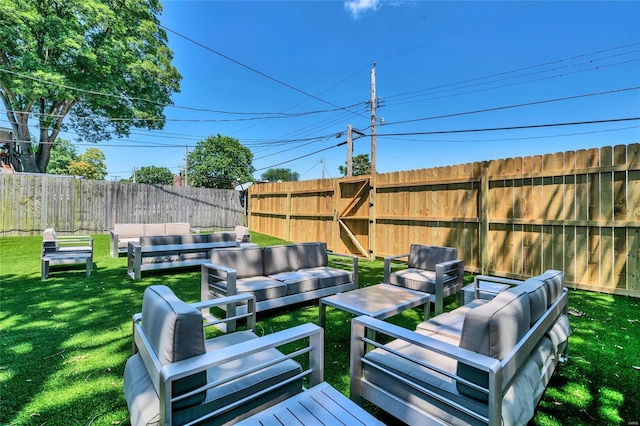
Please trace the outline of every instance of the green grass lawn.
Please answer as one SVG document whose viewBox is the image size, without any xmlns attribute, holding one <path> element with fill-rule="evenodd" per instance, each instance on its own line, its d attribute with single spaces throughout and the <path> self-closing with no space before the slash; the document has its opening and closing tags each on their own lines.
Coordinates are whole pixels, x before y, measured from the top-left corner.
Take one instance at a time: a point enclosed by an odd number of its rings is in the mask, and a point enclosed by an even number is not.
<svg viewBox="0 0 640 426">
<path fill-rule="evenodd" d="M 143 291 L 148 285 L 163 284 L 171 287 L 178 296 L 188 302 L 199 301 L 200 269 L 174 270 L 144 275 L 142 280 L 135 282 L 126 275 L 126 258 L 113 259 L 109 256 L 108 235 L 95 235 L 94 240 L 94 272 L 88 279 L 81 264 L 70 267 L 52 266 L 49 280 L 40 281 L 41 237 L 2 237 L 0 243 L 0 425 L 127 425 L 129 416 L 122 388 L 124 363 L 131 353 L 131 316 L 140 310 Z M 570 361 L 557 370 L 540 404 L 532 424 L 549 425 L 637 425 L 640 418 L 640 299 L 571 290 L 569 298 L 573 334 L 569 341 Z M 343 393 L 348 394 L 350 315 L 328 308 L 325 338 L 325 379 Z M 316 302 L 258 315 L 257 333 L 270 333 L 307 322 L 318 323 L 318 306 Z M 382 261 L 360 261 L 360 285 L 376 284 L 382 277 Z M 420 320 L 420 310 L 416 308 L 389 320 L 412 329 Z M 283 241 L 254 233 L 253 241 L 262 245 L 277 244 Z M 454 296 L 446 299 L 448 309 L 456 307 Z"/>
</svg>

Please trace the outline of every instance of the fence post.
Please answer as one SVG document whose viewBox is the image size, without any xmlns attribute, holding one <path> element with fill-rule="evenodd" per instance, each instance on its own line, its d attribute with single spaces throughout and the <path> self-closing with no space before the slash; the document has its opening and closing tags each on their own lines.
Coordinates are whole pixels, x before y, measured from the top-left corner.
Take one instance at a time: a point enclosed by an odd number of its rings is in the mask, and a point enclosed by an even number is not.
<svg viewBox="0 0 640 426">
<path fill-rule="evenodd" d="M 489 166 L 489 162 L 486 161 L 481 163 L 481 175 L 479 196 L 480 198 L 479 203 L 480 209 L 478 213 L 480 221 L 479 238 L 479 252 L 480 270 L 481 274 L 487 275 L 489 272 L 489 252 L 488 248 L 489 224 L 488 210 L 489 202 L 489 178 L 488 174 Z"/>
</svg>

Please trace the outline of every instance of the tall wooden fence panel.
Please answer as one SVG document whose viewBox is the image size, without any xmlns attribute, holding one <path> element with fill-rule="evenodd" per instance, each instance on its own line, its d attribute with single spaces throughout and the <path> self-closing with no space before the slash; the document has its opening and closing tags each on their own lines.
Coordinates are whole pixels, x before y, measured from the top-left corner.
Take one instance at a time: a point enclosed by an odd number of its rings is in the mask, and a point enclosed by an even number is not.
<svg viewBox="0 0 640 426">
<path fill-rule="evenodd" d="M 371 257 L 407 253 L 411 242 L 457 247 L 467 271 L 519 278 L 531 276 L 550 268 L 564 270 L 567 285 L 578 288 L 640 297 L 640 144 L 625 145 L 427 169 L 397 172 L 354 178 L 252 185 L 249 194 L 249 223 L 252 229 L 292 241 L 326 240 L 330 249 Z"/>
<path fill-rule="evenodd" d="M 210 229 L 230 228 L 244 223 L 244 209 L 241 203 L 241 192 L 230 190 L 138 184 L 20 174 L 0 174 L 0 197 L 2 203 L 0 236 L 40 234 L 44 228 L 51 227 L 60 232 L 104 233 L 113 228 L 113 223 L 142 223 L 189 222 L 193 228 Z"/>
</svg>

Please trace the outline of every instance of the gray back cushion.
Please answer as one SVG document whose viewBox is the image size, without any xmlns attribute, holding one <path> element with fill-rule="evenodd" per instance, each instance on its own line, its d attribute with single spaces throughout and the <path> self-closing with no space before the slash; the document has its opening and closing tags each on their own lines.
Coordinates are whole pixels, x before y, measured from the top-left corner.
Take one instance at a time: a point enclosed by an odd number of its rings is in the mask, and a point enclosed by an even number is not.
<svg viewBox="0 0 640 426">
<path fill-rule="evenodd" d="M 231 242 L 235 243 L 236 241 L 235 233 L 231 232 L 216 232 L 212 234 L 207 234 L 210 236 L 208 237 L 210 242 Z"/>
<path fill-rule="evenodd" d="M 501 293 L 488 303 L 478 307 L 466 313 L 463 323 L 459 347 L 467 349 L 501 360 L 512 350 L 523 336 L 528 332 L 531 321 L 529 297 L 526 289 L 518 286 Z M 488 374 L 475 368 L 459 362 L 456 373 L 461 377 L 484 387 L 488 387 Z M 457 387 L 459 392 L 482 401 L 488 401 L 487 395 L 458 382 Z"/>
<path fill-rule="evenodd" d="M 182 222 L 184 223 L 166 223 L 165 226 L 165 230 L 166 234 L 172 235 L 189 234 L 191 233 L 190 223 L 186 223 Z"/>
<path fill-rule="evenodd" d="M 548 294 L 547 287 L 544 282 L 536 278 L 530 278 L 518 286 L 524 291 L 528 293 L 530 308 L 531 321 L 530 326 L 531 326 L 537 322 L 547 309 L 548 299 Z"/>
<path fill-rule="evenodd" d="M 415 268 L 425 270 L 434 271 L 436 264 L 457 259 L 457 249 L 451 247 L 429 246 L 417 244 L 411 244 L 408 263 L 408 268 Z"/>
<path fill-rule="evenodd" d="M 151 224 L 143 224 L 143 229 L 144 235 L 150 236 L 157 235 L 163 235 L 167 234 L 166 231 L 166 227 L 164 223 L 153 223 Z"/>
<path fill-rule="evenodd" d="M 263 270 L 263 255 L 262 248 L 258 247 L 246 247 L 244 248 L 236 247 L 230 248 L 222 248 L 211 250 L 211 263 L 218 264 L 232 268 L 236 270 L 237 278 L 244 278 L 264 275 Z"/>
<path fill-rule="evenodd" d="M 547 270 L 541 275 L 534 277 L 534 278 L 544 282 L 547 288 L 547 295 L 548 299 L 547 303 L 547 307 L 551 306 L 561 295 L 564 287 L 564 276 L 563 272 L 556 270 Z"/>
<path fill-rule="evenodd" d="M 273 246 L 263 247 L 264 276 L 277 274 L 282 272 L 295 271 L 299 269 L 298 257 L 295 245 L 283 245 L 279 246 Z"/>
<path fill-rule="evenodd" d="M 298 269 L 319 267 L 328 265 L 327 244 L 323 242 L 306 242 L 304 243 L 297 243 L 295 244 L 298 256 Z"/>
<path fill-rule="evenodd" d="M 160 285 L 148 286 L 144 293 L 142 308 L 142 328 L 161 365 L 172 363 L 205 353 L 205 348 L 202 315 L 200 311 L 180 300 L 168 287 Z M 206 371 L 192 376 L 178 380 L 174 384 L 174 396 L 196 389 L 206 383 Z M 175 404 L 175 408 L 182 408 L 200 403 L 205 398 L 205 392 L 189 397 Z"/>
<path fill-rule="evenodd" d="M 140 236 L 140 243 L 142 246 L 157 245 L 175 245 L 180 243 L 180 236 L 176 235 L 158 235 L 154 236 Z"/>
<path fill-rule="evenodd" d="M 138 237 L 144 235 L 144 224 L 114 224 L 114 232 L 118 233 L 120 238 L 125 238 Z"/>
<path fill-rule="evenodd" d="M 206 243 L 211 241 L 211 234 L 184 234 L 179 236 L 180 244 L 187 244 Z"/>
</svg>

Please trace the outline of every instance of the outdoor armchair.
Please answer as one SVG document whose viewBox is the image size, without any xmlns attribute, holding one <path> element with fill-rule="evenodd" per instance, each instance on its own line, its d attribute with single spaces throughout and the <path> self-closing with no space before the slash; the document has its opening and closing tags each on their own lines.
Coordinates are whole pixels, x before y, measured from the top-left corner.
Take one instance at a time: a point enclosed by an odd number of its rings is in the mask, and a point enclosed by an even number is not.
<svg viewBox="0 0 640 426">
<path fill-rule="evenodd" d="M 161 425 L 206 424 L 233 424 L 240 420 L 301 392 L 305 373 L 310 373 L 308 385 L 312 386 L 322 381 L 323 330 L 312 324 L 305 324 L 290 329 L 259 337 L 251 330 L 255 323 L 254 297 L 250 295 L 239 295 L 191 304 L 184 303 L 167 286 L 148 286 L 144 293 L 141 313 L 133 315 L 133 354 L 126 363 L 124 375 L 124 392 L 133 426 L 152 424 Z M 248 313 L 211 322 L 201 314 L 201 309 L 248 303 Z M 204 326 L 222 326 L 221 322 L 238 320 L 247 319 L 247 330 L 224 334 L 217 333 L 217 337 L 206 338 Z M 288 354 L 280 351 L 277 347 L 300 340 L 307 347 Z M 294 358 L 307 355 L 310 367 L 304 374 L 300 365 Z"/>
<path fill-rule="evenodd" d="M 409 253 L 384 257 L 384 282 L 403 287 L 428 293 L 432 295 L 431 299 L 435 306 L 435 314 L 438 315 L 443 312 L 443 297 L 458 293 L 462 289 L 464 274 L 464 261 L 457 259 L 457 249 L 451 247 L 431 246 L 416 244 L 411 244 Z M 407 263 L 393 263 L 393 260 L 407 258 Z M 393 270 L 401 265 L 407 269 Z"/>
<path fill-rule="evenodd" d="M 49 274 L 50 265 L 63 264 L 67 264 L 86 263 L 86 276 L 90 276 L 93 266 L 93 240 L 91 236 L 85 235 L 58 236 L 54 229 L 48 228 L 43 231 L 43 237 L 41 257 L 41 280 L 48 278 Z"/>
</svg>

